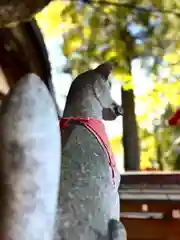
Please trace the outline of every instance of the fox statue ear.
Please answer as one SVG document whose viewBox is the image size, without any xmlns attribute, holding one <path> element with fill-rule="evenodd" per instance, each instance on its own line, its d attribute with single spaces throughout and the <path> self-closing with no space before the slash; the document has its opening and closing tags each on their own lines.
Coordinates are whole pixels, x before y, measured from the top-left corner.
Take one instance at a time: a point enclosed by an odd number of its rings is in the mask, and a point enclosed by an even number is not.
<svg viewBox="0 0 180 240">
<path fill-rule="evenodd" d="M 108 78 L 112 70 L 112 66 L 113 67 L 111 63 L 110 62 L 106 62 L 100 65 L 95 69 L 93 70 L 98 73 L 106 80 L 108 80 Z"/>
</svg>

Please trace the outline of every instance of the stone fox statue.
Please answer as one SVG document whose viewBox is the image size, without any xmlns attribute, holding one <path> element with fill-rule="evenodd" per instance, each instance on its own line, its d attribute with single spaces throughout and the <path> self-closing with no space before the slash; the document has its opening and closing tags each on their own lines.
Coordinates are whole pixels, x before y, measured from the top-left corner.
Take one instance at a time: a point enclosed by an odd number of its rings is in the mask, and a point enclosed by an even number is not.
<svg viewBox="0 0 180 240">
<path fill-rule="evenodd" d="M 113 156 L 107 138 L 102 120 L 113 120 L 119 115 L 121 115 L 122 110 L 120 106 L 114 102 L 110 94 L 110 85 L 108 79 L 112 66 L 108 63 L 104 63 L 95 69 L 86 72 L 80 75 L 73 81 L 68 94 L 64 112 L 62 119 L 60 120 L 62 141 L 62 155 L 61 176 L 59 206 L 57 216 L 57 231 L 55 239 L 72 240 L 120 239 L 126 239 L 126 233 L 122 224 L 119 222 L 120 216 L 118 187 L 120 182 L 120 175 L 117 170 Z"/>
<path fill-rule="evenodd" d="M 0 118 L 0 210 L 0 240 L 53 240 L 59 188 L 60 165 L 61 155 L 61 148 L 59 124 L 55 106 L 51 97 L 45 85 L 41 79 L 34 74 L 27 74 L 21 79 L 4 100 L 1 107 Z"/>
</svg>

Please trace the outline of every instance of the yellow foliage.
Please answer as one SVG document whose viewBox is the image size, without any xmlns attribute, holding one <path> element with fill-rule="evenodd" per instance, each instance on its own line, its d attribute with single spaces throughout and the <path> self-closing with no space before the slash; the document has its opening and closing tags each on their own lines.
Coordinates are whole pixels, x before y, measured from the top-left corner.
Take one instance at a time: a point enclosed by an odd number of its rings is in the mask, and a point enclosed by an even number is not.
<svg viewBox="0 0 180 240">
<path fill-rule="evenodd" d="M 110 60 L 115 57 L 117 56 L 117 52 L 112 50 L 113 51 L 109 51 L 105 54 L 104 58 L 106 61 Z"/>
<path fill-rule="evenodd" d="M 180 75 L 180 64 L 175 65 L 174 67 L 172 68 L 172 74 L 176 76 L 176 75 Z M 179 59 L 179 62 L 180 62 L 180 59 Z M 179 57 L 180 58 L 180 57 Z"/>
<path fill-rule="evenodd" d="M 147 154 L 149 153 L 145 151 L 141 151 L 141 155 L 140 168 L 142 170 L 149 168 L 151 168 L 152 165 L 150 159 L 151 155 Z"/>
<path fill-rule="evenodd" d="M 126 81 L 124 85 L 123 83 L 123 89 L 127 91 L 134 88 L 134 83 L 131 81 L 127 82 Z"/>
<path fill-rule="evenodd" d="M 67 40 L 65 40 L 63 48 L 63 52 L 66 57 L 71 56 L 73 52 L 77 50 L 77 48 L 81 46 L 82 42 L 82 38 L 81 40 L 80 36 L 74 35 L 71 36 L 67 39 L 69 40 L 67 44 L 66 41 Z"/>
<path fill-rule="evenodd" d="M 164 60 L 168 62 L 170 64 L 176 64 L 179 60 L 180 62 L 180 58 L 179 54 L 176 53 L 176 52 L 172 52 L 164 56 Z"/>
<path fill-rule="evenodd" d="M 147 142 L 145 141 L 147 140 L 141 139 L 142 143 L 143 141 L 145 145 L 146 143 L 146 149 L 142 149 L 141 147 L 140 160 L 140 169 L 142 169 L 151 168 L 152 166 L 152 160 L 151 162 L 153 155 L 155 158 L 155 152 L 154 152 L 155 150 L 154 145 L 152 142 L 151 145 L 149 141 L 149 143 Z M 154 141 L 153 136 L 152 138 L 151 136 L 151 141 L 155 142 Z"/>
<path fill-rule="evenodd" d="M 62 22 L 61 14 L 63 10 L 66 6 L 65 2 L 59 1 L 60 0 L 56 0 L 54 1 L 53 1 L 45 8 L 39 13 L 36 15 L 36 19 L 39 26 L 40 27 L 45 39 L 50 38 L 57 37 L 61 34 L 67 31 L 72 25 L 70 18 L 65 21 L 63 20 Z"/>
<path fill-rule="evenodd" d="M 116 154 L 121 152 L 122 151 L 121 136 L 117 136 L 119 137 L 115 137 L 111 139 L 109 140 L 111 141 L 109 141 L 113 152 L 116 153 Z"/>
<path fill-rule="evenodd" d="M 83 29 L 83 36 L 85 39 L 89 39 L 91 32 L 91 30 L 89 26 L 85 26 Z"/>
<path fill-rule="evenodd" d="M 126 74 L 124 70 L 119 67 L 114 67 L 113 71 L 113 75 L 116 79 L 120 80 L 123 84 L 125 83 L 130 84 L 128 83 L 132 82 L 132 75 L 127 73 Z"/>
</svg>

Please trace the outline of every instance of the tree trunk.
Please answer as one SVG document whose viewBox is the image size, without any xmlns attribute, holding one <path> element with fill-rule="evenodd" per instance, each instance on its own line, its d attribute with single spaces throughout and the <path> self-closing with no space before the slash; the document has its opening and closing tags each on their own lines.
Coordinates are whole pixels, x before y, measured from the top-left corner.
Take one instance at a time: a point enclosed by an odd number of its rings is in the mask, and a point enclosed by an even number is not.
<svg viewBox="0 0 180 240">
<path fill-rule="evenodd" d="M 124 91 L 122 87 L 122 105 L 124 113 L 123 116 L 123 137 L 124 157 L 124 167 L 126 171 L 139 170 L 140 166 L 140 153 L 138 135 L 137 125 L 136 120 L 135 109 L 134 94 L 133 90 Z"/>
</svg>

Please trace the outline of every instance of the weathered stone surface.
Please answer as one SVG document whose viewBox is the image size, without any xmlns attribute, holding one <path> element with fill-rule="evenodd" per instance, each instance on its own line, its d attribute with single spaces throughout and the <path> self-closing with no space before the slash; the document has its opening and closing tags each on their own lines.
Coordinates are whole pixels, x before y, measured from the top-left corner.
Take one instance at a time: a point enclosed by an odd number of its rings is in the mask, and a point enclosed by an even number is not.
<svg viewBox="0 0 180 240">
<path fill-rule="evenodd" d="M 117 192 L 117 188 L 119 183 L 119 177 L 117 172 L 116 175 L 116 187 L 114 188 L 112 184 L 112 180 L 111 171 L 110 171 L 106 154 L 96 138 L 83 126 L 73 126 L 73 128 L 67 143 L 62 142 L 62 170 L 61 175 L 60 208 L 60 230 L 59 234 L 64 240 L 72 239 L 76 240 L 80 239 L 85 240 L 97 240 L 95 239 L 103 240 L 108 239 L 108 223 L 110 219 L 119 219 L 119 215 L 120 211 L 119 206 L 119 197 Z M 67 131 L 62 132 L 62 140 L 63 142 L 68 130 L 64 129 Z M 67 128 L 71 131 L 70 127 Z"/>
<path fill-rule="evenodd" d="M 109 230 L 109 240 L 126 240 L 127 238 L 127 234 L 123 224 L 119 221 L 113 219 L 109 221 L 109 226 L 108 224 Z"/>
<path fill-rule="evenodd" d="M 59 188 L 60 164 L 60 154 L 61 150 L 59 125 L 54 104 L 50 95 L 46 87 L 39 77 L 33 74 L 28 74 L 20 80 L 4 101 L 1 109 L 0 118 L 0 210 L 0 214 L 1 218 L 0 231 L 1 240 L 5 240 L 9 239 L 14 240 L 52 240 L 54 229 L 55 214 L 57 206 L 57 199 Z"/>
<path fill-rule="evenodd" d="M 0 3 L 0 27 L 2 27 L 6 26 L 10 24 L 15 24 L 21 21 L 28 20 L 31 16 L 45 7 L 50 1 L 51 0 L 1 0 Z"/>
</svg>

